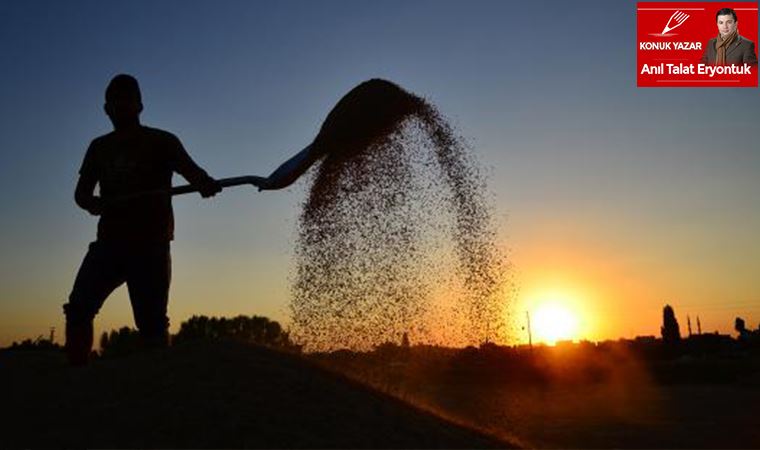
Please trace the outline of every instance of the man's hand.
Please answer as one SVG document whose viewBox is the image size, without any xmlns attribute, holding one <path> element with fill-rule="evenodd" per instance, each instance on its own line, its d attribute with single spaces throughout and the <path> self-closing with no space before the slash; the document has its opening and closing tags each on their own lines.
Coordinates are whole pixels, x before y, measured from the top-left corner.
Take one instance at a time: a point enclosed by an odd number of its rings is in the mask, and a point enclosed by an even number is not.
<svg viewBox="0 0 760 450">
<path fill-rule="evenodd" d="M 91 214 L 97 216 L 102 214 L 104 207 L 104 203 L 102 198 L 94 195 L 94 191 L 95 187 L 98 182 L 97 177 L 81 175 L 78 181 L 75 192 L 75 201 L 77 205 Z"/>
<path fill-rule="evenodd" d="M 205 198 L 213 197 L 218 193 L 222 191 L 222 187 L 218 181 L 212 178 L 200 186 L 199 191 L 202 197 Z"/>
<path fill-rule="evenodd" d="M 257 187 L 259 191 L 270 189 L 271 189 L 271 183 L 269 179 L 270 178 L 264 177 L 255 176 L 251 178 L 255 179 L 252 183 L 252 184 Z"/>
<path fill-rule="evenodd" d="M 89 201 L 86 209 L 91 215 L 96 216 L 100 216 L 103 211 L 103 199 L 94 195 Z"/>
</svg>

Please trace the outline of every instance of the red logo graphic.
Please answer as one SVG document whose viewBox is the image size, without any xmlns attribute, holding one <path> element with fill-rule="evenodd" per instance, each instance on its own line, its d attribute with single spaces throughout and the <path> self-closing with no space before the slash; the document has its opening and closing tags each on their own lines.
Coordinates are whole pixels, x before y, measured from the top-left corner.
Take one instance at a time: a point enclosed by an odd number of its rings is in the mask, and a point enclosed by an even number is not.
<svg viewBox="0 0 760 450">
<path fill-rule="evenodd" d="M 664 36 L 670 31 L 671 31 L 683 24 L 689 17 L 689 15 L 681 11 L 676 11 L 671 16 L 668 22 L 660 34 Z"/>
<path fill-rule="evenodd" d="M 758 41 L 758 2 L 640 2 L 637 6 L 637 86 L 642 87 L 758 87 L 757 45 Z"/>
</svg>

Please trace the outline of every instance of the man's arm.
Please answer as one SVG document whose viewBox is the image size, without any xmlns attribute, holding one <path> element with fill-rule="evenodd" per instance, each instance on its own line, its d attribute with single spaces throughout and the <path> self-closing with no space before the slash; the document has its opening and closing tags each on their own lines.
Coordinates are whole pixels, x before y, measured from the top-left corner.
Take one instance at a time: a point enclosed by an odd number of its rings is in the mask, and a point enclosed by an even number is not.
<svg viewBox="0 0 760 450">
<path fill-rule="evenodd" d="M 222 190 L 217 180 L 207 174 L 208 173 L 195 163 L 184 148 L 179 140 L 175 136 L 175 156 L 174 161 L 175 165 L 174 169 L 181 175 L 191 184 L 198 187 L 199 191 L 204 198 L 212 197 Z"/>
<path fill-rule="evenodd" d="M 292 184 L 316 162 L 322 154 L 314 149 L 314 144 L 311 144 L 289 159 L 282 164 L 271 174 L 267 178 L 263 178 L 257 185 L 260 190 L 273 190 L 282 189 Z"/>
<path fill-rule="evenodd" d="M 87 150 L 81 167 L 79 171 L 79 177 L 75 191 L 75 201 L 77 205 L 91 214 L 96 216 L 102 214 L 103 206 L 102 198 L 94 195 L 95 186 L 99 183 L 98 156 L 98 139 L 91 142 Z"/>
<path fill-rule="evenodd" d="M 98 181 L 96 177 L 82 174 L 79 178 L 75 191 L 75 201 L 77 205 L 91 214 L 97 216 L 102 213 L 102 199 L 99 197 L 94 195 L 94 190 Z"/>
</svg>

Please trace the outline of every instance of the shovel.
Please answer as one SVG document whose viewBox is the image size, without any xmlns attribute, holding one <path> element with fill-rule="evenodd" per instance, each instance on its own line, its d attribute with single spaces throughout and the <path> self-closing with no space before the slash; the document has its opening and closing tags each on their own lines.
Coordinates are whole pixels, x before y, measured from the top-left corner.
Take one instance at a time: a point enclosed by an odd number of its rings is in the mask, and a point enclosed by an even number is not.
<svg viewBox="0 0 760 450">
<path fill-rule="evenodd" d="M 260 190 L 269 189 L 281 189 L 295 182 L 320 156 L 312 150 L 313 146 L 309 145 L 277 168 L 269 177 L 253 176 L 245 176 L 226 178 L 217 180 L 219 184 L 222 188 L 249 184 L 255 186 Z M 198 187 L 191 185 L 174 186 L 170 191 L 171 196 L 195 192 L 199 191 Z"/>
<path fill-rule="evenodd" d="M 244 176 L 221 179 L 217 180 L 222 188 L 244 185 L 254 185 L 260 190 L 275 190 L 284 188 L 292 184 L 317 161 L 324 157 L 341 157 L 352 151 L 366 147 L 396 125 L 408 115 L 424 107 L 420 99 L 410 94 L 392 82 L 380 79 L 371 79 L 358 85 L 341 98 L 329 113 L 313 142 L 281 165 L 267 177 L 253 176 Z M 172 187 L 168 194 L 173 196 L 199 191 L 198 187 L 191 185 Z M 152 194 L 166 194 L 166 191 L 153 191 L 134 194 L 118 198 L 120 200 Z"/>
</svg>

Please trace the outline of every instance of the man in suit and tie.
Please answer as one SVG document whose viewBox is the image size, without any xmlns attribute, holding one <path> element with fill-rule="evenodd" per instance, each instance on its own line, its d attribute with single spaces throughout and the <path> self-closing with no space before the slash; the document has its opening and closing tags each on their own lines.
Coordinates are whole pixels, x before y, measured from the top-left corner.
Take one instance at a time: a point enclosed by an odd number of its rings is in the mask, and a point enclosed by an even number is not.
<svg viewBox="0 0 760 450">
<path fill-rule="evenodd" d="M 737 16 L 734 10 L 730 8 L 722 8 L 716 14 L 716 24 L 719 32 L 717 37 L 708 41 L 701 59 L 701 63 L 712 65 L 723 65 L 746 64 L 756 65 L 758 61 L 755 51 L 755 43 L 738 34 L 738 21 Z"/>
</svg>

